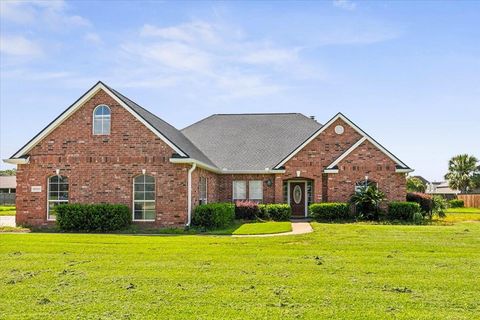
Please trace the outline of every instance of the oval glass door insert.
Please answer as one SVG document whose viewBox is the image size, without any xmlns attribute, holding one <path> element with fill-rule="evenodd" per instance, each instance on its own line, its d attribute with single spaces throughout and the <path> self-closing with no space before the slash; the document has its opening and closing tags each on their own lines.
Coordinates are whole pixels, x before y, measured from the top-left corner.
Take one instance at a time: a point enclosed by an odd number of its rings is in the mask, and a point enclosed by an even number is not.
<svg viewBox="0 0 480 320">
<path fill-rule="evenodd" d="M 297 184 L 294 188 L 293 192 L 293 196 L 295 204 L 299 204 L 301 202 L 302 198 L 302 191 L 300 186 L 298 185 Z"/>
</svg>

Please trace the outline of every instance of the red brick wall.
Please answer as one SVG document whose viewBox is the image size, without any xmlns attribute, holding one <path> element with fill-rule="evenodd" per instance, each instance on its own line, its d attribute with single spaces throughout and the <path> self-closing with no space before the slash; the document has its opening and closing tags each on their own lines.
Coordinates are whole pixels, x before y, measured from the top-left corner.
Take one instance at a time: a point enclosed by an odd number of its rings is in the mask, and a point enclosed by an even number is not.
<svg viewBox="0 0 480 320">
<path fill-rule="evenodd" d="M 334 122 L 301 150 L 285 164 L 286 174 L 276 174 L 275 185 L 276 202 L 283 202 L 282 185 L 284 180 L 293 179 L 312 179 L 314 184 L 313 202 L 332 201 L 348 201 L 354 190 L 355 182 L 366 175 L 379 182 L 380 189 L 385 192 L 389 200 L 405 200 L 405 174 L 395 173 L 395 166 L 392 160 L 374 146 L 370 144 L 361 146 L 341 162 L 347 169 L 354 164 L 359 167 L 358 171 L 340 169 L 339 174 L 323 174 L 323 170 L 350 147 L 363 137 L 340 118 Z M 334 128 L 341 124 L 344 128 L 344 133 L 340 135 L 336 134 Z M 296 175 L 299 170 L 301 175 Z"/>
<path fill-rule="evenodd" d="M 371 143 L 369 141 L 365 141 L 349 155 L 339 163 L 339 173 L 333 174 L 328 174 L 328 200 L 332 202 L 343 201 L 350 198 L 353 193 L 356 182 L 365 180 L 365 175 L 370 180 L 377 182 L 380 190 L 385 193 L 387 199 L 391 201 L 405 201 L 406 193 L 406 187 L 405 174 L 399 173 L 395 173 L 395 162 L 388 157 Z"/>
<path fill-rule="evenodd" d="M 134 176 L 141 174 L 143 169 L 156 180 L 156 206 L 157 220 L 154 225 L 184 225 L 186 221 L 187 203 L 186 199 L 188 166 L 169 163 L 169 159 L 174 151 L 106 93 L 101 90 L 30 151 L 30 164 L 18 165 L 17 180 L 17 223 L 21 225 L 45 225 L 47 212 L 47 179 L 59 168 L 61 174 L 69 177 L 69 199 L 71 203 L 120 203 L 132 207 L 132 186 Z M 99 104 L 106 104 L 112 109 L 111 134 L 107 136 L 96 136 L 92 134 L 92 110 Z M 42 193 L 30 193 L 31 186 L 42 186 Z"/>
<path fill-rule="evenodd" d="M 204 177 L 207 178 L 207 202 L 209 203 L 220 202 L 219 193 L 219 175 L 203 169 L 197 167 L 192 174 L 192 209 L 199 204 L 199 187 L 200 177 Z"/>
</svg>

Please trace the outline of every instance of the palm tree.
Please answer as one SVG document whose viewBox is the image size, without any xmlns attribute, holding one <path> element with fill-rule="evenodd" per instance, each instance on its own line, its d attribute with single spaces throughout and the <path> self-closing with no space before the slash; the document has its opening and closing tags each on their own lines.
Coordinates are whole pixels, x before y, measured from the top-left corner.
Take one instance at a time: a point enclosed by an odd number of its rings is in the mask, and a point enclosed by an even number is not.
<svg viewBox="0 0 480 320">
<path fill-rule="evenodd" d="M 351 197 L 350 201 L 353 203 L 360 214 L 360 217 L 365 218 L 369 220 L 378 220 L 379 216 L 379 207 L 381 202 L 385 200 L 385 194 L 379 190 L 373 185 L 366 185 L 359 188 Z"/>
<path fill-rule="evenodd" d="M 461 154 L 454 157 L 450 159 L 448 167 L 448 172 L 445 176 L 449 183 L 450 188 L 459 190 L 463 193 L 467 192 L 468 188 L 474 188 L 473 176 L 479 173 L 478 159 L 473 156 L 466 154 Z"/>
</svg>

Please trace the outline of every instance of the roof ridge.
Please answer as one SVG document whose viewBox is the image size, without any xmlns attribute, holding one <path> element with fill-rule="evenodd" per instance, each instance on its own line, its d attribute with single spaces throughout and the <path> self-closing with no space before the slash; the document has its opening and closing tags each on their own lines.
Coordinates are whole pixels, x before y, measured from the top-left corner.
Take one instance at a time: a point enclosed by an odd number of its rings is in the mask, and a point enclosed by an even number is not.
<svg viewBox="0 0 480 320">
<path fill-rule="evenodd" d="M 217 115 L 225 116 L 236 115 L 290 115 L 294 114 L 303 115 L 302 113 L 292 112 L 284 112 L 286 113 L 278 112 L 273 112 L 271 113 L 266 112 L 262 113 L 219 113 L 213 114 L 209 117 Z"/>
<path fill-rule="evenodd" d="M 120 99 L 125 99 L 134 104 L 141 109 L 154 117 L 158 120 L 174 129 L 192 144 L 197 150 L 200 153 L 214 165 L 214 166 L 218 167 L 216 163 L 209 158 L 197 145 L 180 130 L 147 109 L 143 107 L 131 99 L 127 97 L 118 91 L 110 87 L 103 83 L 104 87 L 105 86 L 115 94 L 119 96 Z M 193 157 L 190 155 L 178 146 L 177 147 L 190 157 Z M 166 133 L 161 133 L 164 134 Z M 167 138 L 170 139 L 172 138 Z"/>
<path fill-rule="evenodd" d="M 216 114 L 213 114 L 209 116 L 199 120 L 179 130 L 183 133 L 183 131 L 189 128 L 206 120 L 214 116 Z"/>
</svg>

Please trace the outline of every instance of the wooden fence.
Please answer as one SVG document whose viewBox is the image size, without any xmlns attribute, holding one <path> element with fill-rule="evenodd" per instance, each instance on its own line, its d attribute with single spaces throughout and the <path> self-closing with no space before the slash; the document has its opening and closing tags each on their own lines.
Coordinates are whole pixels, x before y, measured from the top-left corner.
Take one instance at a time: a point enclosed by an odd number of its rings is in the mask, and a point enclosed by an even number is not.
<svg viewBox="0 0 480 320">
<path fill-rule="evenodd" d="M 471 207 L 480 208 L 480 194 L 460 194 L 456 196 L 459 200 L 463 200 L 464 202 L 464 206 L 467 207 Z"/>
</svg>

